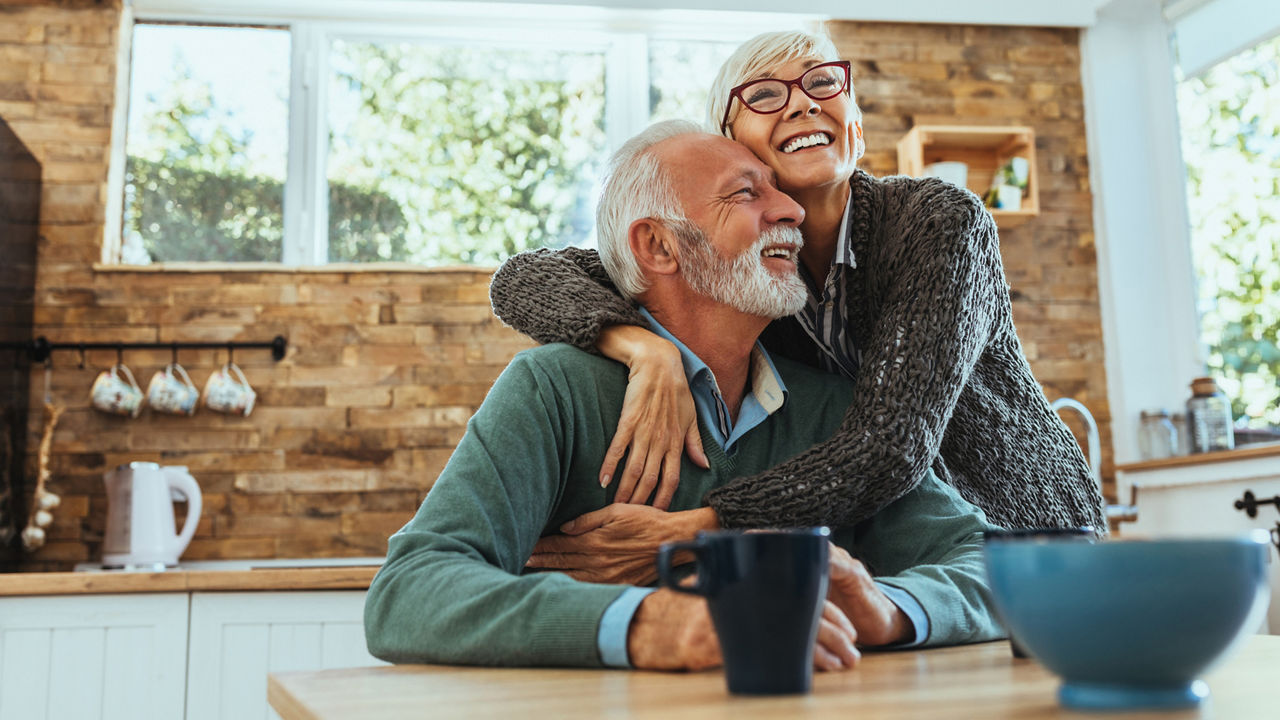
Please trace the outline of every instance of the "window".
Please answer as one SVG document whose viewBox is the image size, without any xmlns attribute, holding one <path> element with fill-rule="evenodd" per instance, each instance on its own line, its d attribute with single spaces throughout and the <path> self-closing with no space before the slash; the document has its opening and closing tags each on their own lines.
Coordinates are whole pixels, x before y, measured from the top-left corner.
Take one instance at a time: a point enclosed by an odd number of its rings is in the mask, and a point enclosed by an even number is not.
<svg viewBox="0 0 1280 720">
<path fill-rule="evenodd" d="M 307 11 L 303 4 L 277 0 L 255 17 L 217 15 L 214 9 L 192 17 L 170 0 L 137 0 L 133 28 L 123 182 L 119 261 L 130 264 L 173 261 L 280 262 L 290 266 L 393 261 L 421 265 L 495 264 L 521 249 L 593 244 L 595 198 L 601 168 L 612 149 L 653 120 L 681 117 L 702 122 L 707 90 L 717 68 L 744 38 L 781 23 L 754 17 L 749 23 L 672 21 L 667 25 L 593 21 L 584 30 L 581 7 L 546 20 L 552 9 L 529 6 L 502 11 L 529 17 L 405 17 L 406 5 L 367 4 L 360 18 L 287 18 Z M 801 17 L 780 25 L 800 26 Z"/>
<path fill-rule="evenodd" d="M 1197 278 L 1201 337 L 1209 351 L 1208 362 L 1211 373 L 1218 377 L 1240 423 L 1258 427 L 1280 424 L 1280 214 L 1280 39 L 1279 35 L 1238 53 L 1178 82 L 1178 101 L 1190 217 L 1193 260 Z"/>
<path fill-rule="evenodd" d="M 131 65 L 122 255 L 125 263 L 178 260 L 281 261 L 284 228 L 283 201 L 288 141 L 289 33 L 278 29 L 231 27 L 200 27 L 140 24 L 134 28 Z"/>
</svg>

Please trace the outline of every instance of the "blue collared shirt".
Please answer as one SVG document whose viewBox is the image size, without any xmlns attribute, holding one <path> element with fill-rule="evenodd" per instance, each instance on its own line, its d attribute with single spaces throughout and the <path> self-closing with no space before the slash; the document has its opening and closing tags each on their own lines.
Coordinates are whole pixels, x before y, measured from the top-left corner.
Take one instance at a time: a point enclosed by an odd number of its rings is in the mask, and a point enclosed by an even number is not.
<svg viewBox="0 0 1280 720">
<path fill-rule="evenodd" d="M 731 455 L 737 441 L 784 405 L 787 397 L 785 385 L 764 348 L 757 342 L 752 351 L 749 374 L 750 388 L 743 397 L 736 422 L 731 420 L 714 376 L 709 367 L 686 346 L 665 329 L 647 310 L 641 308 L 641 312 L 655 333 L 673 343 L 679 350 L 687 379 L 700 420 L 727 455 Z M 606 610 L 602 617 L 597 636 L 597 644 L 601 659 L 605 666 L 631 668 L 627 647 L 627 639 L 630 623 L 641 602 L 654 588 L 629 587 Z M 908 647 L 921 644 L 928 635 L 928 618 L 919 602 L 908 593 L 892 586 L 876 584 L 912 620 L 916 632 L 913 640 L 897 647 Z"/>
<path fill-rule="evenodd" d="M 848 271 L 857 267 L 852 245 L 849 225 L 853 198 L 851 194 L 842 219 L 833 261 L 822 286 L 809 274 L 803 263 L 798 266 L 809 292 L 805 306 L 795 317 L 819 349 L 819 358 L 825 370 L 855 379 L 860 362 L 860 354 L 848 332 L 848 318 L 845 294 L 845 278 Z"/>
</svg>

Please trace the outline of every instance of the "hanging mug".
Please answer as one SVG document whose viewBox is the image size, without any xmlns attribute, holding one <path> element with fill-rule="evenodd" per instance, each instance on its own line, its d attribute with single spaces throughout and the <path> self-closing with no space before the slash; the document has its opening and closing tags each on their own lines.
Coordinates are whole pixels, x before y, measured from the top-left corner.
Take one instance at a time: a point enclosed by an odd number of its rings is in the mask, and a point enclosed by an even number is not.
<svg viewBox="0 0 1280 720">
<path fill-rule="evenodd" d="M 118 363 L 110 369 L 102 371 L 96 379 L 91 388 L 91 402 L 94 407 L 106 413 L 136 417 L 140 412 L 144 395 L 128 368 L 122 363 Z"/>
<path fill-rule="evenodd" d="M 182 366 L 176 363 L 171 363 L 163 370 L 157 371 L 150 381 L 147 393 L 148 404 L 155 410 L 169 414 L 194 415 L 200 393 Z"/>
<path fill-rule="evenodd" d="M 229 362 L 211 375 L 204 389 L 204 403 L 211 410 L 248 416 L 252 411 L 256 397 L 255 393 L 236 364 Z"/>
</svg>

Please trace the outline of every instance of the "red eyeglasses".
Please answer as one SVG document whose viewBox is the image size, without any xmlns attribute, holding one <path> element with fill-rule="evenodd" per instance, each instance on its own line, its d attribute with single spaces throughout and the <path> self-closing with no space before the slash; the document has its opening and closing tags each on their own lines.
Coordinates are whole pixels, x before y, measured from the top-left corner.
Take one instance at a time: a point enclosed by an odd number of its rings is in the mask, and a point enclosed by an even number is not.
<svg viewBox="0 0 1280 720">
<path fill-rule="evenodd" d="M 780 111 L 788 104 L 793 86 L 798 87 L 806 95 L 815 100 L 829 99 L 841 93 L 850 91 L 849 78 L 852 64 L 848 61 L 834 61 L 813 66 L 797 78 L 789 80 L 769 78 L 750 81 L 732 89 L 720 128 L 722 134 L 727 126 L 732 105 L 735 97 L 747 108 L 758 114 L 770 114 Z"/>
</svg>

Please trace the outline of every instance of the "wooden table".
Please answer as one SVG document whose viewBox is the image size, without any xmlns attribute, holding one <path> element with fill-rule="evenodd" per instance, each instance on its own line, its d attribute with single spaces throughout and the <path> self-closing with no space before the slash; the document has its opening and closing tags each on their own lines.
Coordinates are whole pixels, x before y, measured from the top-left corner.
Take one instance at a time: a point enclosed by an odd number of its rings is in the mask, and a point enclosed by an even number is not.
<svg viewBox="0 0 1280 720">
<path fill-rule="evenodd" d="M 284 720 L 460 717 L 529 720 L 536 718 L 687 718 L 694 720 L 813 717 L 858 720 L 898 718 L 985 720 L 993 718 L 1097 718 L 1111 715 L 1061 710 L 1056 701 L 1057 679 L 1035 661 L 1013 659 L 1006 641 L 921 651 L 866 653 L 859 668 L 849 672 L 816 674 L 812 695 L 758 698 L 727 695 L 721 671 L 685 674 L 610 670 L 498 669 L 424 665 L 270 674 L 267 698 Z M 1123 718 L 1259 720 L 1280 718 L 1280 636 L 1254 636 L 1207 678 L 1213 697 L 1198 710 L 1168 713 L 1122 714 Z"/>
</svg>

